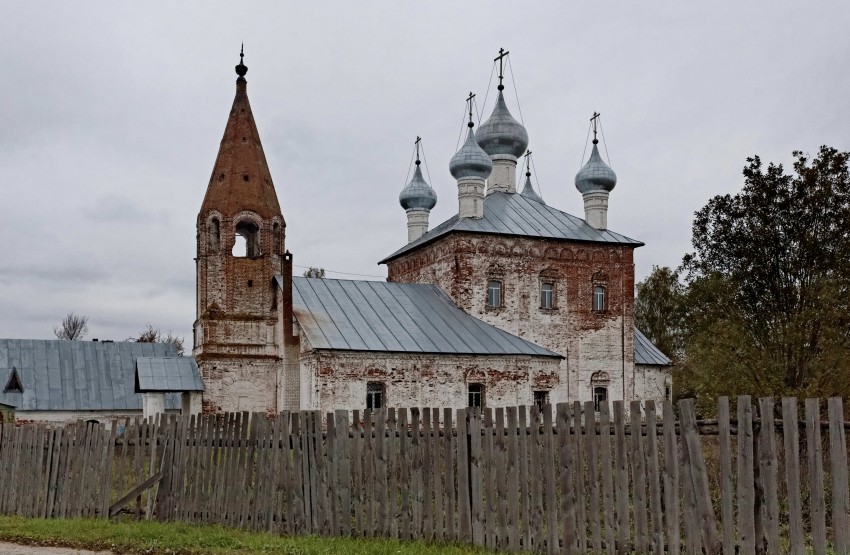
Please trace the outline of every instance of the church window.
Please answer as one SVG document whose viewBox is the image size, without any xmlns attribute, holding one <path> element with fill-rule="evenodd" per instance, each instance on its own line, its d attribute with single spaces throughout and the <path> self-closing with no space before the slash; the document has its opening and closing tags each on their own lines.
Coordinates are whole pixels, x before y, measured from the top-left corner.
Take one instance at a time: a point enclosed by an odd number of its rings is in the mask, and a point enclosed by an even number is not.
<svg viewBox="0 0 850 555">
<path fill-rule="evenodd" d="M 366 405 L 368 409 L 380 409 L 384 407 L 385 395 L 385 385 L 381 382 L 367 382 L 367 394 Z"/>
<path fill-rule="evenodd" d="M 672 387 L 668 384 L 669 385 L 665 385 L 665 400 L 670 401 L 672 398 Z"/>
<path fill-rule="evenodd" d="M 554 309 L 554 284 L 550 282 L 545 282 L 541 284 L 540 293 L 540 307 L 544 309 Z"/>
<path fill-rule="evenodd" d="M 603 312 L 605 309 L 605 287 L 599 285 L 595 285 L 593 291 L 593 311 L 598 312 Z"/>
<path fill-rule="evenodd" d="M 479 383 L 470 383 L 468 386 L 468 406 L 471 407 L 479 407 L 479 408 L 484 406 L 484 388 L 483 384 Z"/>
<path fill-rule="evenodd" d="M 23 393 L 23 388 L 22 383 L 15 367 L 13 367 L 10 375 L 4 389 L 4 393 Z"/>
<path fill-rule="evenodd" d="M 601 409 L 601 405 L 606 405 L 608 400 L 608 388 L 605 386 L 593 386 L 593 397 L 594 411 L 598 413 Z"/>
<path fill-rule="evenodd" d="M 250 221 L 244 221 L 237 224 L 235 230 L 236 235 L 232 255 L 236 257 L 240 257 L 255 258 L 261 256 L 260 247 L 260 231 L 258 225 Z"/>
<path fill-rule="evenodd" d="M 533 397 L 534 405 L 536 405 L 538 409 L 542 414 L 545 406 L 549 404 L 549 391 L 533 391 Z"/>
<path fill-rule="evenodd" d="M 209 247 L 212 252 L 218 252 L 220 243 L 220 223 L 217 218 L 213 218 L 210 222 Z"/>
<path fill-rule="evenodd" d="M 498 281 L 492 280 L 488 282 L 487 291 L 487 306 L 493 308 L 497 308 L 502 306 L 502 283 Z"/>
</svg>

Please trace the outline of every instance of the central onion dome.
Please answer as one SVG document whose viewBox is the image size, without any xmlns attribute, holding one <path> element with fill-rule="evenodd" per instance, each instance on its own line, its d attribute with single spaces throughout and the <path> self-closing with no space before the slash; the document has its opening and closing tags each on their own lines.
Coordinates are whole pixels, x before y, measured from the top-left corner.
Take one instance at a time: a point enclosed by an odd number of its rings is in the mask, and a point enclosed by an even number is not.
<svg viewBox="0 0 850 555">
<path fill-rule="evenodd" d="M 488 155 L 510 155 L 518 158 L 524 154 L 528 146 L 529 140 L 527 132 L 523 125 L 514 119 L 506 105 L 501 87 L 494 109 L 490 117 L 480 126 L 477 138 L 478 144 Z"/>
<path fill-rule="evenodd" d="M 615 187 L 617 179 L 615 172 L 602 160 L 597 147 L 598 141 L 594 138 L 592 152 L 587 162 L 575 176 L 575 186 L 581 194 L 598 191 L 610 192 Z"/>
<path fill-rule="evenodd" d="M 526 181 L 523 189 L 521 192 L 522 196 L 540 203 L 545 204 L 542 198 L 537 193 L 533 188 L 530 178 L 532 172 L 528 171 L 526 173 Z"/>
<path fill-rule="evenodd" d="M 411 180 L 403 189 L 399 195 L 399 200 L 400 204 L 405 210 L 412 209 L 421 209 L 430 210 L 437 204 L 437 195 L 433 188 L 424 180 L 420 166 L 421 162 L 417 158 L 415 171 Z"/>
<path fill-rule="evenodd" d="M 449 165 L 450 172 L 454 178 L 458 180 L 471 177 L 485 179 L 491 174 L 493 168 L 493 164 L 487 153 L 480 147 L 472 128 L 474 124 L 471 121 L 468 125 L 469 129 L 467 138 L 461 148 L 452 158 Z"/>
</svg>

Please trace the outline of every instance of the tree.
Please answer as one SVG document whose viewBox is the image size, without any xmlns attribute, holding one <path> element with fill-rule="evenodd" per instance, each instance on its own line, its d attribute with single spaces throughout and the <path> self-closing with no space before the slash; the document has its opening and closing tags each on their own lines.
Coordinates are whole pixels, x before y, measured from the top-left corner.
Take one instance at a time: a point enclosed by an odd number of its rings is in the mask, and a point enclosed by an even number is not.
<svg viewBox="0 0 850 555">
<path fill-rule="evenodd" d="M 63 319 L 59 326 L 53 328 L 54 333 L 58 339 L 71 341 L 83 339 L 88 332 L 87 321 L 88 323 L 88 317 L 84 315 L 78 315 L 73 312 L 69 312 Z"/>
<path fill-rule="evenodd" d="M 683 353 L 683 324 L 682 317 L 684 309 L 685 287 L 680 281 L 678 273 L 670 268 L 654 266 L 650 275 L 637 285 L 634 311 L 635 325 L 663 352 L 675 361 L 681 358 Z"/>
<path fill-rule="evenodd" d="M 850 193 L 849 154 L 823 145 L 815 158 L 794 151 L 793 175 L 785 172 L 783 166 L 771 163 L 765 169 L 759 157 L 748 158 L 743 174 L 746 182 L 740 194 L 716 196 L 696 214 L 693 226 L 693 252 L 684 257 L 682 269 L 687 287 L 685 316 L 686 354 L 695 392 L 710 398 L 723 394 L 826 396 L 850 394 Z"/>
<path fill-rule="evenodd" d="M 303 273 L 303 277 L 312 278 L 325 278 L 325 269 L 323 268 L 310 267 Z"/>
<path fill-rule="evenodd" d="M 158 343 L 171 344 L 175 349 L 178 356 L 184 356 L 184 338 L 174 335 L 169 331 L 165 333 L 150 323 L 148 323 L 143 331 L 141 331 L 137 339 L 131 338 L 127 341 L 134 341 L 142 343 Z"/>
</svg>

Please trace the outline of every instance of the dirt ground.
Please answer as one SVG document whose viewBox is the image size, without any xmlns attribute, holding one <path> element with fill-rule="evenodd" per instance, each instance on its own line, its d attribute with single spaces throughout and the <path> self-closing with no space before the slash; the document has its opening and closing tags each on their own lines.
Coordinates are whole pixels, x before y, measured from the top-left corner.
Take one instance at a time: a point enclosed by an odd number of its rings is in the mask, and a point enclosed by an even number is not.
<svg viewBox="0 0 850 555">
<path fill-rule="evenodd" d="M 10 543 L 0 542 L 0 555 L 111 555 L 110 551 L 102 551 L 96 552 L 85 550 L 67 548 L 49 547 L 38 547 L 19 545 Z"/>
</svg>

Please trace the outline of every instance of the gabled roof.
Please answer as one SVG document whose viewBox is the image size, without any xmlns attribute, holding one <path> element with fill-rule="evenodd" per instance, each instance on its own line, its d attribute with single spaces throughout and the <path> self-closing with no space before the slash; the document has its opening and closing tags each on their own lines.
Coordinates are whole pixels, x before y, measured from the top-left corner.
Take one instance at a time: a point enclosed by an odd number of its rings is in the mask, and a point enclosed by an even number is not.
<svg viewBox="0 0 850 555">
<path fill-rule="evenodd" d="M 293 277 L 293 311 L 301 328 L 314 349 L 445 354 L 502 355 L 542 356 L 564 358 L 558 354 L 481 321 L 457 307 L 437 285 L 413 284 Z"/>
<path fill-rule="evenodd" d="M 435 227 L 416 240 L 403 247 L 379 262 L 384 263 L 453 231 L 559 239 L 586 242 L 623 244 L 635 247 L 643 246 L 642 242 L 627 237 L 609 230 L 598 230 L 587 224 L 585 220 L 571 215 L 517 193 L 494 192 L 485 196 L 483 217 L 479 219 L 469 218 L 460 218 L 456 215 Z"/>
<path fill-rule="evenodd" d="M 172 345 L 157 343 L 109 342 L 46 340 L 0 339 L 0 383 L 6 384 L 13 367 L 17 369 L 23 386 L 23 393 L 0 393 L 0 403 L 15 406 L 18 411 L 59 411 L 142 410 L 142 397 L 134 392 L 136 365 L 136 359 L 141 356 L 152 357 L 169 357 L 177 355 Z M 169 393 L 166 398 L 166 409 L 181 408 L 179 395 Z"/>
<path fill-rule="evenodd" d="M 639 330 L 635 326 L 634 331 L 635 339 L 634 343 L 635 357 L 635 364 L 668 366 L 671 365 L 671 360 L 665 355 Z"/>
<path fill-rule="evenodd" d="M 136 362 L 136 380 L 135 389 L 136 393 L 155 392 L 172 392 L 203 391 L 203 386 L 198 366 L 195 360 L 190 357 L 172 356 L 174 357 L 137 357 Z"/>
</svg>

